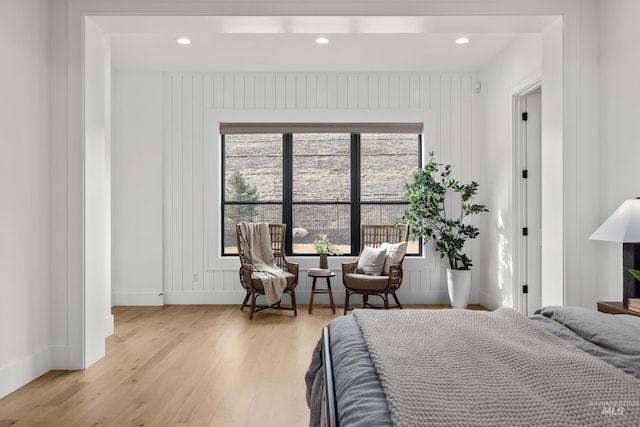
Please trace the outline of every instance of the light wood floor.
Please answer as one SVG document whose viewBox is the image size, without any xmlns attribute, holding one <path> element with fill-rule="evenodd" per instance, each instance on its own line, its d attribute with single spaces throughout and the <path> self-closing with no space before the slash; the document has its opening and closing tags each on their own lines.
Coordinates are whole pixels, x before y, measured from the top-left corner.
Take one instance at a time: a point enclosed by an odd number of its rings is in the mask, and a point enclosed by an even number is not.
<svg viewBox="0 0 640 427">
<path fill-rule="evenodd" d="M 107 339 L 107 356 L 85 371 L 51 371 L 31 383 L 0 400 L 0 426 L 188 426 L 308 426 L 308 410 L 305 399 L 304 375 L 323 326 L 342 313 L 337 307 L 335 316 L 327 306 L 315 305 L 312 314 L 308 314 L 308 306 L 299 305 L 297 319 L 288 311 L 262 311 L 249 320 L 247 311 L 241 312 L 238 306 L 207 306 L 114 307 L 115 334 Z M 444 308 L 448 306 L 419 306 L 430 308 Z"/>
</svg>

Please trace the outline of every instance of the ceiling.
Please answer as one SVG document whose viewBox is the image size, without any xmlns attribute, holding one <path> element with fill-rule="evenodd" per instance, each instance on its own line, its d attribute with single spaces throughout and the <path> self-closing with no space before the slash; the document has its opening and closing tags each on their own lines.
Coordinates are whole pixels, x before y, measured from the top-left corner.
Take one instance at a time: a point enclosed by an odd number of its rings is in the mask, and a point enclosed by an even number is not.
<svg viewBox="0 0 640 427">
<path fill-rule="evenodd" d="M 236 72 L 330 72 L 449 71 L 472 72 L 481 69 L 499 52 L 518 36 L 524 34 L 538 34 L 558 17 L 549 16 L 271 16 L 91 16 L 91 20 L 111 36 L 112 68 L 122 70 L 203 71 Z M 464 35 L 472 40 L 466 45 L 456 45 L 455 39 Z M 329 38 L 329 44 L 317 45 L 314 40 L 321 35 Z M 187 46 L 178 45 L 177 37 L 188 37 L 192 43 Z"/>
</svg>

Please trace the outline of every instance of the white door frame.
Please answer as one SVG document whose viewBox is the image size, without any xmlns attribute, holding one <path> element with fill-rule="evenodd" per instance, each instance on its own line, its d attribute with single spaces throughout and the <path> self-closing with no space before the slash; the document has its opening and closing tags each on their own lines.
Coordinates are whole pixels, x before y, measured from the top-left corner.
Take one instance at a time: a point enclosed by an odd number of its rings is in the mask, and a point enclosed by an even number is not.
<svg viewBox="0 0 640 427">
<path fill-rule="evenodd" d="M 538 210 L 540 205 L 541 184 L 540 180 L 541 168 L 540 138 L 538 138 L 536 150 L 527 149 L 527 122 L 522 118 L 522 114 L 527 112 L 527 96 L 541 90 L 542 86 L 539 78 L 518 90 L 512 95 L 513 165 L 513 185 L 514 237 L 514 248 L 513 281 L 514 308 L 524 314 L 529 315 L 540 305 L 541 297 L 541 288 L 539 283 L 528 283 L 531 273 L 530 268 L 537 269 L 537 277 L 539 277 L 541 268 L 540 257 L 533 257 L 528 248 L 528 243 L 541 241 L 540 214 L 532 222 L 539 225 L 528 224 L 528 216 L 532 216 L 532 209 L 537 204 L 531 202 L 531 197 L 527 197 L 527 192 L 536 195 Z M 529 294 L 524 294 L 523 285 L 528 285 Z M 523 236 L 523 230 L 526 226 L 528 230 L 528 236 Z M 523 177 L 523 170 L 527 170 L 528 178 Z M 537 152 L 537 158 L 532 158 L 532 152 Z M 530 187 L 537 184 L 537 188 Z"/>
</svg>

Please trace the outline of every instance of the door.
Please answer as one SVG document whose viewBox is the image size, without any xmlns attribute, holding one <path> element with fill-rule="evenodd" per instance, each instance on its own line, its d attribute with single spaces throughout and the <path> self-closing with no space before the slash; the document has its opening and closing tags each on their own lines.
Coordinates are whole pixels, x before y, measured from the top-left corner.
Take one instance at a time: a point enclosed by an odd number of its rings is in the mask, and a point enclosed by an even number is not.
<svg viewBox="0 0 640 427">
<path fill-rule="evenodd" d="M 531 90 L 516 96 L 515 139 L 515 145 L 519 183 L 516 190 L 515 199 L 518 205 L 518 224 L 520 237 L 518 243 L 518 263 L 515 277 L 517 285 L 516 298 L 521 312 L 530 315 L 541 306 L 541 153 L 541 107 L 542 91 L 539 86 Z"/>
</svg>

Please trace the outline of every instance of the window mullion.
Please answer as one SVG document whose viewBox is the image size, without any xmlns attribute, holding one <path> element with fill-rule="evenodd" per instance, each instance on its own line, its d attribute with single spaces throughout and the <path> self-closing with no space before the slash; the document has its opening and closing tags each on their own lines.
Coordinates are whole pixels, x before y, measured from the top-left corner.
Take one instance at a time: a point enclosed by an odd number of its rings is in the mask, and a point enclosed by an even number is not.
<svg viewBox="0 0 640 427">
<path fill-rule="evenodd" d="M 292 240 L 293 236 L 292 231 L 293 225 L 293 203 L 292 205 L 293 197 L 293 134 L 283 134 L 283 166 L 283 194 L 282 217 L 283 223 L 287 225 L 286 229 L 285 248 L 285 254 L 290 255 L 292 254 L 293 243 Z"/>
<path fill-rule="evenodd" d="M 423 153 L 422 136 L 420 133 L 418 136 L 418 163 L 417 167 L 420 169 L 422 168 L 423 164 Z"/>
<path fill-rule="evenodd" d="M 360 232 L 361 210 L 360 196 L 361 192 L 361 185 L 360 181 L 361 177 L 361 161 L 360 157 L 361 153 L 360 140 L 360 134 L 351 134 L 351 148 L 350 152 L 351 170 L 351 253 L 355 255 L 360 252 Z"/>
<path fill-rule="evenodd" d="M 222 190 L 221 193 L 221 207 L 220 218 L 222 219 L 220 222 L 220 236 L 223 236 L 220 240 L 220 246 L 221 254 L 225 255 L 225 225 L 226 191 L 226 187 L 225 162 L 226 157 L 225 142 L 225 135 L 223 134 L 220 139 L 221 143 L 222 160 L 220 169 L 221 169 Z"/>
</svg>

